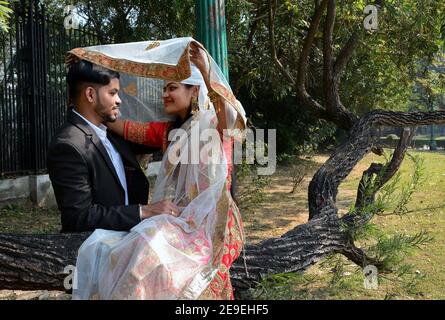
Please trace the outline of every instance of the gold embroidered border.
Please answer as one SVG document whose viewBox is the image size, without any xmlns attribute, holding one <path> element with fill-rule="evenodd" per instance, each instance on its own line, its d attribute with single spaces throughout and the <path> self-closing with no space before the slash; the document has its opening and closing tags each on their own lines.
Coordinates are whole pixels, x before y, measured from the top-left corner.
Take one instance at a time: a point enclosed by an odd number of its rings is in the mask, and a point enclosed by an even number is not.
<svg viewBox="0 0 445 320">
<path fill-rule="evenodd" d="M 230 195 L 227 189 L 227 180 L 223 188 L 222 193 L 218 202 L 217 201 L 216 213 L 217 215 L 215 221 L 215 226 L 214 235 L 212 241 L 213 246 L 216 250 L 221 252 L 220 257 L 215 251 L 214 254 L 215 258 L 219 259 L 219 264 L 222 257 L 222 249 L 224 246 L 224 240 L 228 233 L 227 227 L 227 223 L 229 208 L 229 199 Z"/>
<path fill-rule="evenodd" d="M 233 243 L 238 243 L 238 254 L 240 254 L 243 247 L 243 238 L 242 224 L 239 209 L 233 201 L 230 201 L 230 194 L 226 194 L 227 188 L 225 187 L 221 197 L 217 205 L 217 210 L 218 214 L 217 225 L 215 232 L 215 235 L 220 234 L 224 235 L 222 242 L 223 248 L 221 248 L 220 243 L 214 246 L 214 252 L 215 258 L 219 259 L 218 264 L 219 271 L 212 280 L 210 284 L 203 292 L 198 299 L 203 300 L 231 300 L 233 291 L 230 278 L 230 271 L 224 264 L 222 261 L 222 255 L 229 253 L 226 245 L 233 245 Z M 229 231 L 228 220 L 228 214 L 230 207 L 232 210 L 232 219 L 234 219 L 234 224 Z M 236 252 L 232 249 L 230 253 L 234 258 Z M 225 219 L 219 214 L 223 212 Z M 224 225 L 222 225 L 221 221 L 224 221 Z M 224 232 L 220 229 L 224 227 Z M 228 234 L 232 232 L 232 237 Z"/>
<path fill-rule="evenodd" d="M 150 123 L 142 123 L 130 121 L 126 121 L 128 122 L 128 129 L 126 129 L 126 139 L 133 142 L 140 144 L 144 144 L 145 140 L 146 131 L 147 131 L 149 124 Z"/>
<path fill-rule="evenodd" d="M 65 59 L 66 64 L 68 67 L 79 58 L 89 61 L 93 63 L 115 71 L 122 72 L 132 75 L 137 76 L 153 78 L 161 78 L 166 80 L 179 81 L 186 79 L 191 75 L 189 55 L 188 55 L 190 43 L 188 44 L 181 56 L 176 66 L 157 63 L 152 63 L 148 64 L 131 61 L 124 59 L 112 58 L 102 53 L 92 51 L 88 51 L 83 48 L 76 48 L 71 50 L 66 54 Z M 230 90 L 223 85 L 211 80 L 210 87 L 225 99 L 229 104 L 233 106 L 238 113 L 240 113 L 238 102 L 236 98 Z"/>
<path fill-rule="evenodd" d="M 122 72 L 132 75 L 137 76 L 155 78 L 162 78 L 167 80 L 178 81 L 188 78 L 191 74 L 189 57 L 188 52 L 188 46 L 187 46 L 180 58 L 177 65 L 175 66 L 157 63 L 151 63 L 149 64 L 131 61 L 124 59 L 113 58 L 101 53 L 92 51 L 88 51 L 83 48 L 76 48 L 69 51 L 65 58 L 67 66 L 75 60 L 74 56 L 79 58 L 115 71 Z"/>
<path fill-rule="evenodd" d="M 211 81 L 210 85 L 213 90 L 227 101 L 237 112 L 236 128 L 243 130 L 245 129 L 244 121 L 243 121 L 241 116 L 239 115 L 241 114 L 239 106 L 239 102 L 230 90 L 223 85 L 217 82 L 213 81 Z"/>
</svg>

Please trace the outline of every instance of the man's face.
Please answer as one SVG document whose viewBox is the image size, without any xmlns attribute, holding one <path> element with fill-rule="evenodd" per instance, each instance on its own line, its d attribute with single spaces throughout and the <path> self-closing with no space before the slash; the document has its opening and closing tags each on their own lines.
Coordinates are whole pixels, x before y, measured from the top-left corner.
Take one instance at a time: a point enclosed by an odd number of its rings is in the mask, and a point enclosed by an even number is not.
<svg viewBox="0 0 445 320">
<path fill-rule="evenodd" d="M 96 91 L 97 93 L 96 98 L 95 111 L 98 116 L 105 122 L 114 122 L 118 117 L 118 109 L 121 102 L 122 102 L 118 94 L 120 88 L 119 79 L 117 78 L 113 78 L 108 85 L 103 86 L 99 87 Z"/>
</svg>

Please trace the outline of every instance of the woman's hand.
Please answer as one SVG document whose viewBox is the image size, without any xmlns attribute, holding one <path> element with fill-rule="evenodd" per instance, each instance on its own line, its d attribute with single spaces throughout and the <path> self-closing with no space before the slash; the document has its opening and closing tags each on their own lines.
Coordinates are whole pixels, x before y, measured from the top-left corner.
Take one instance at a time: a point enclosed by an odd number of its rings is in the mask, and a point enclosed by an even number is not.
<svg viewBox="0 0 445 320">
<path fill-rule="evenodd" d="M 206 53 L 199 43 L 191 42 L 190 47 L 190 60 L 200 71 L 202 75 L 206 85 L 208 92 L 214 92 L 210 84 L 209 67 L 207 66 L 208 58 Z M 217 129 L 222 139 L 223 133 L 227 127 L 227 123 L 225 113 L 225 104 L 221 100 L 217 94 L 214 100 L 212 100 L 216 113 L 218 121 Z"/>
<path fill-rule="evenodd" d="M 190 45 L 190 60 L 200 71 L 203 76 L 203 77 L 207 84 L 207 82 L 209 78 L 209 73 L 207 63 L 207 56 L 205 52 L 196 42 L 192 42 Z"/>
</svg>

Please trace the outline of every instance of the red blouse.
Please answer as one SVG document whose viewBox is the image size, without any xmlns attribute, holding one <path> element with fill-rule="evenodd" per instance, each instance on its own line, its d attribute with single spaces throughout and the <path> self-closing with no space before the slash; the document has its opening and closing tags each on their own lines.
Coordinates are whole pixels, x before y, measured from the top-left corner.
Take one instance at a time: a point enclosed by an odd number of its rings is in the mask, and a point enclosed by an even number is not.
<svg viewBox="0 0 445 320">
<path fill-rule="evenodd" d="M 160 148 L 165 151 L 167 147 L 166 133 L 168 128 L 170 124 L 169 122 L 147 122 L 145 123 L 126 120 L 124 122 L 124 139 L 140 144 L 148 146 Z"/>
<path fill-rule="evenodd" d="M 171 124 L 170 122 L 147 122 L 145 123 L 126 120 L 124 122 L 124 139 L 140 144 L 153 147 L 161 148 L 164 153 L 168 146 L 168 141 L 167 137 L 168 129 Z M 230 189 L 231 181 L 232 163 L 233 139 L 224 139 L 223 146 L 228 165 L 228 186 Z"/>
</svg>

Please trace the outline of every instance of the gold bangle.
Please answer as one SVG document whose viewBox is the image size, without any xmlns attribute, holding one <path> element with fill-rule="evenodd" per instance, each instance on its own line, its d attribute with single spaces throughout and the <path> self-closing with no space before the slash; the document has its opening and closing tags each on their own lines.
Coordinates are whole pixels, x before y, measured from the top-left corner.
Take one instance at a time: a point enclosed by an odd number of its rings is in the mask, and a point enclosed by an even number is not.
<svg viewBox="0 0 445 320">
<path fill-rule="evenodd" d="M 216 103 L 220 101 L 220 96 L 216 91 L 212 90 L 207 93 L 209 94 L 207 94 L 215 109 L 215 112 L 218 113 L 221 111 L 221 107 Z"/>
<path fill-rule="evenodd" d="M 209 94 L 207 94 L 211 102 L 214 103 L 218 100 L 219 100 L 220 95 L 219 97 L 219 95 L 216 91 L 212 90 L 207 93 Z"/>
</svg>

